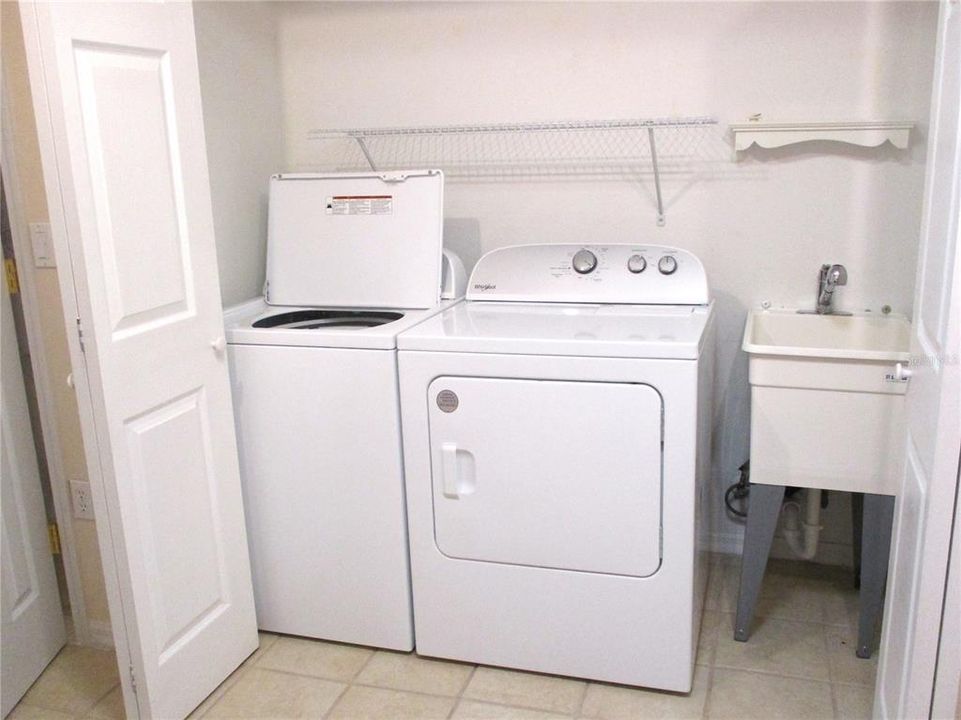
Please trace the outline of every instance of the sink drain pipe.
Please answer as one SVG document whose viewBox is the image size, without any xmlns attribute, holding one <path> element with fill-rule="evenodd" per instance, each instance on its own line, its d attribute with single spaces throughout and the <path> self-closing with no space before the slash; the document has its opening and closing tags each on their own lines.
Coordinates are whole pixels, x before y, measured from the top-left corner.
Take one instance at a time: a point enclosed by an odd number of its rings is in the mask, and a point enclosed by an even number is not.
<svg viewBox="0 0 961 720">
<path fill-rule="evenodd" d="M 805 491 L 805 516 L 802 522 L 800 504 L 795 501 L 785 502 L 781 509 L 784 517 L 783 532 L 784 538 L 792 552 L 801 559 L 808 560 L 813 559 L 817 551 L 820 531 L 821 531 L 820 519 L 822 490 L 808 487 Z"/>
</svg>

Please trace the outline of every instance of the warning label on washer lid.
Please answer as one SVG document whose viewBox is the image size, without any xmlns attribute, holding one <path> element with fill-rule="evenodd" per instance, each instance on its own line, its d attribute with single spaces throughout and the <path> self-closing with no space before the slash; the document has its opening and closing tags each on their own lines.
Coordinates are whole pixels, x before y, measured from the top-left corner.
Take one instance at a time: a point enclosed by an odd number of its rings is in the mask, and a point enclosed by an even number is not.
<svg viewBox="0 0 961 720">
<path fill-rule="evenodd" d="M 392 206 L 393 198 L 389 195 L 359 195 L 355 196 L 328 196 L 326 206 L 326 214 L 331 215 L 391 215 L 393 210 Z"/>
</svg>

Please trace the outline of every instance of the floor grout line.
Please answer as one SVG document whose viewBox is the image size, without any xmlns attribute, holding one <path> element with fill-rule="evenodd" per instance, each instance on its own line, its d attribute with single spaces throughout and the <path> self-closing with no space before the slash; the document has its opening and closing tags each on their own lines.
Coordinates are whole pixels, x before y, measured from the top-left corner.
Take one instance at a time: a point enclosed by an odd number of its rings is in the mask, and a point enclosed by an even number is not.
<svg viewBox="0 0 961 720">
<path fill-rule="evenodd" d="M 351 684 L 346 684 L 329 707 L 322 715 L 322 720 L 327 720 L 331 715 L 352 686 Z"/>
<path fill-rule="evenodd" d="M 491 705 L 503 708 L 532 712 L 541 712 L 564 717 L 575 718 L 576 714 L 562 712 L 541 707 L 534 707 L 522 705 L 513 705 L 489 699 L 473 698 L 467 698 L 463 697 L 457 699 L 460 700 L 476 703 L 484 705 Z"/>
<path fill-rule="evenodd" d="M 818 679 L 805 676 L 788 674 L 756 669 L 751 669 L 721 664 L 717 664 L 713 667 L 725 671 L 733 671 L 791 680 L 822 684 L 832 684 L 831 678 L 825 679 Z"/>
<path fill-rule="evenodd" d="M 448 714 L 448 719 L 452 718 L 454 714 L 464 698 L 464 693 L 472 680 L 479 666 L 475 664 L 473 664 L 466 678 L 455 699 L 455 703 Z"/>
<path fill-rule="evenodd" d="M 822 642 L 826 655 L 828 663 L 828 678 L 833 681 L 834 673 L 833 663 L 831 657 L 831 647 L 828 636 L 828 629 L 826 625 L 822 627 Z M 832 681 L 830 692 L 833 716 L 836 719 L 840 717 L 836 691 L 834 683 Z"/>
<path fill-rule="evenodd" d="M 256 666 L 256 662 L 247 666 L 246 661 L 239 666 L 229 675 L 192 711 L 191 716 L 194 712 L 216 694 L 217 696 L 210 704 L 197 718 L 199 720 L 207 716 L 212 709 L 220 703 L 237 682 Z"/>
<path fill-rule="evenodd" d="M 85 716 L 90 714 L 95 707 L 117 688 L 120 687 L 120 682 L 118 679 L 118 682 L 104 693 L 98 698 L 94 702 L 86 711 L 80 713 L 81 716 Z"/>
<path fill-rule="evenodd" d="M 831 698 L 832 710 L 835 720 L 840 720 L 841 716 L 839 706 L 836 687 L 834 683 L 831 683 L 831 693 L 830 691 Z"/>
<path fill-rule="evenodd" d="M 362 682 L 354 682 L 349 684 L 353 687 L 359 687 L 371 689 L 375 689 L 414 694 L 437 698 L 452 699 L 460 699 L 460 695 L 445 694 L 434 692 L 393 687 Z"/>
<path fill-rule="evenodd" d="M 464 693 L 467 689 L 475 675 L 479 667 L 480 666 L 476 664 L 472 664 L 471 669 L 463 685 L 460 689 L 457 696 L 458 698 L 462 698 Z"/>
<path fill-rule="evenodd" d="M 582 717 L 585 702 L 591 683 L 589 680 L 585 684 L 574 712 L 572 713 L 573 717 L 578 718 Z"/>
<path fill-rule="evenodd" d="M 705 698 L 701 713 L 702 720 L 709 718 L 709 710 L 711 699 L 713 692 L 715 669 L 713 663 L 708 669 L 707 687 L 705 691 Z"/>
<path fill-rule="evenodd" d="M 372 660 L 373 654 L 354 675 L 354 679 L 350 680 L 328 676 L 318 675 L 292 670 L 269 667 L 260 665 L 260 661 L 253 665 L 239 667 L 230 677 L 238 675 L 243 671 L 256 667 L 260 671 L 269 673 L 317 680 L 344 685 L 346 687 L 358 687 L 396 692 L 408 693 L 442 699 L 460 699 L 478 666 L 471 666 L 471 671 L 464 685 L 456 695 L 404 688 L 393 687 L 369 682 L 361 682 L 356 679 Z M 232 686 L 236 680 L 230 684 Z"/>
<path fill-rule="evenodd" d="M 354 684 L 357 680 L 357 679 L 363 672 L 373 661 L 375 657 L 382 650 L 374 650 L 363 664 L 354 674 L 348 682 L 350 684 Z"/>
</svg>

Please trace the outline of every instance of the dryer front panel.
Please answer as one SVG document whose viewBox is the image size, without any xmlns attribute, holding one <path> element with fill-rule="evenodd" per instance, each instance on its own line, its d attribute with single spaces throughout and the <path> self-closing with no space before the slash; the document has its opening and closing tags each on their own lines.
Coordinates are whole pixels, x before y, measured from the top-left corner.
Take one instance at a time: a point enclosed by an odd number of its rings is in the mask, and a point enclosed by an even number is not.
<svg viewBox="0 0 961 720">
<path fill-rule="evenodd" d="M 455 559 L 642 577 L 654 574 L 660 565 L 662 400 L 650 385 L 632 383 L 559 381 L 444 376 L 434 379 L 428 391 L 435 543 L 440 552 Z"/>
</svg>

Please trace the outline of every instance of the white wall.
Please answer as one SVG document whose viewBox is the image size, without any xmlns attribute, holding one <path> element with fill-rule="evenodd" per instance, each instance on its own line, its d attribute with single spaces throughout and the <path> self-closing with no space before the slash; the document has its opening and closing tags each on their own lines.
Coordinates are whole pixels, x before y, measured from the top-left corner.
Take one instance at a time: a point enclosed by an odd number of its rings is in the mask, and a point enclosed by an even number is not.
<svg viewBox="0 0 961 720">
<path fill-rule="evenodd" d="M 214 217 L 215 234 L 223 300 L 225 306 L 258 296 L 262 291 L 264 276 L 268 177 L 283 169 L 283 137 L 282 108 L 276 32 L 276 4 L 268 2 L 202 2 L 194 2 L 194 16 Z"/>
<path fill-rule="evenodd" d="M 718 497 L 748 454 L 749 401 L 745 357 L 739 350 L 745 311 L 765 300 L 784 306 L 811 306 L 818 267 L 823 262 L 845 263 L 850 283 L 837 294 L 841 308 L 878 310 L 886 303 L 902 314 L 911 312 L 936 11 L 935 3 L 716 3 L 519 4 L 471 3 L 290 3 L 278 15 L 287 170 L 321 169 L 319 144 L 306 138 L 309 129 L 710 114 L 721 120 L 717 133 L 694 172 L 666 178 L 667 226 L 655 227 L 650 181 L 576 181 L 448 182 L 446 240 L 473 259 L 482 251 L 519 242 L 642 242 L 678 245 L 698 253 L 708 269 L 720 318 L 713 473 Z M 726 126 L 755 113 L 769 120 L 875 118 L 906 118 L 920 122 L 909 152 L 818 144 L 769 152 L 750 151 L 733 163 Z M 740 529 L 719 514 L 716 541 L 730 550 L 737 548 Z M 835 538 L 846 543 L 847 529 L 838 529 Z"/>
</svg>

